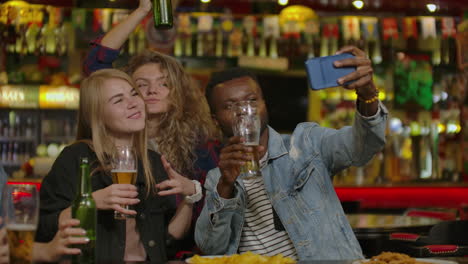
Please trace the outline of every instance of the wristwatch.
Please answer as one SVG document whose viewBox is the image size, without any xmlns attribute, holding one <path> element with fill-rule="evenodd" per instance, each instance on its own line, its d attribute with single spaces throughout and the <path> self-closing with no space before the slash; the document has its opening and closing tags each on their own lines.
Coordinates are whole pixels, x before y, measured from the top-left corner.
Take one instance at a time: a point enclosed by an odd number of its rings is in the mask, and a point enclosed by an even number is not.
<svg viewBox="0 0 468 264">
<path fill-rule="evenodd" d="M 195 194 L 194 194 L 190 196 L 185 196 L 185 201 L 190 204 L 193 204 L 201 200 L 202 196 L 202 191 L 201 184 L 196 180 L 192 180 L 195 186 Z"/>
</svg>

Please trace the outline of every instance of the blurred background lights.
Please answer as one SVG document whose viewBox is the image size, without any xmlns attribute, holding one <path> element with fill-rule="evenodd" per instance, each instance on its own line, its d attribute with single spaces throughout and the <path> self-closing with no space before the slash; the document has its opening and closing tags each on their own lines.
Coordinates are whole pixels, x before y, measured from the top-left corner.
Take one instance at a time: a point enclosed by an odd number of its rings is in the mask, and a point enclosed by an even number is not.
<svg viewBox="0 0 468 264">
<path fill-rule="evenodd" d="M 364 2 L 361 0 L 356 0 L 351 3 L 355 6 L 353 7 L 356 7 L 357 9 L 361 9 L 364 5 Z"/>
<path fill-rule="evenodd" d="M 426 6 L 429 11 L 431 12 L 435 12 L 437 9 L 437 5 L 433 4 L 427 4 Z"/>
</svg>

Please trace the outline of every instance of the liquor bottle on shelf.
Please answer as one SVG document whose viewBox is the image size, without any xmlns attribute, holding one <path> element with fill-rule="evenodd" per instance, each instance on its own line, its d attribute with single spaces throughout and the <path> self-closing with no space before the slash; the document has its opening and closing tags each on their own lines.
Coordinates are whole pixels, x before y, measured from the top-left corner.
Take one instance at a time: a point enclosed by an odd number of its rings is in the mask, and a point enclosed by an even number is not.
<svg viewBox="0 0 468 264">
<path fill-rule="evenodd" d="M 178 57 L 182 56 L 183 52 L 182 46 L 183 44 L 183 37 L 181 32 L 178 32 L 174 43 L 174 56 Z"/>
<path fill-rule="evenodd" d="M 257 54 L 261 57 L 266 57 L 267 55 L 267 45 L 265 36 L 262 34 L 260 41 L 259 48 L 259 54 Z"/>
<path fill-rule="evenodd" d="M 196 56 L 201 57 L 205 56 L 204 55 L 204 43 L 203 45 L 204 39 L 204 34 L 200 32 L 198 32 L 197 37 Z"/>
<path fill-rule="evenodd" d="M 26 138 L 30 138 L 33 137 L 34 129 L 33 119 L 31 117 L 27 117 L 26 121 L 25 130 L 25 136 Z"/>
<path fill-rule="evenodd" d="M 90 239 L 88 243 L 81 246 L 80 247 L 82 253 L 74 257 L 74 263 L 85 263 L 83 264 L 95 263 L 95 253 L 96 231 L 96 224 L 97 220 L 96 205 L 92 195 L 92 189 L 89 164 L 89 161 L 87 157 L 82 157 L 80 160 L 79 183 L 77 187 L 77 193 L 72 205 L 72 217 L 76 219 L 80 220 L 80 227 L 85 229 L 87 238 Z"/>
<path fill-rule="evenodd" d="M 218 57 L 222 57 L 223 55 L 223 33 L 221 28 L 217 28 L 216 31 L 216 39 L 215 56 Z"/>
<path fill-rule="evenodd" d="M 246 55 L 249 56 L 255 56 L 255 47 L 254 38 L 253 34 L 248 34 L 247 37 L 247 46 Z"/>
<path fill-rule="evenodd" d="M 278 58 L 278 51 L 277 38 L 273 36 L 270 40 L 269 55 L 270 58 Z"/>
<path fill-rule="evenodd" d="M 216 47 L 216 43 L 215 38 L 216 36 L 214 31 L 212 30 L 206 33 L 205 34 L 205 39 L 204 52 L 204 56 L 208 56 L 213 57 L 215 56 Z"/>
<path fill-rule="evenodd" d="M 7 142 L 3 142 L 2 144 L 1 155 L 1 159 L 2 163 L 6 163 L 8 158 L 8 144 Z"/>
<path fill-rule="evenodd" d="M 430 127 L 427 122 L 424 122 L 423 124 L 420 143 L 420 153 L 419 151 L 420 165 L 419 178 L 422 179 L 429 179 L 431 178 L 433 173 L 432 168 L 433 170 L 433 163 L 432 165 L 433 159 L 432 147 L 431 138 Z"/>
</svg>

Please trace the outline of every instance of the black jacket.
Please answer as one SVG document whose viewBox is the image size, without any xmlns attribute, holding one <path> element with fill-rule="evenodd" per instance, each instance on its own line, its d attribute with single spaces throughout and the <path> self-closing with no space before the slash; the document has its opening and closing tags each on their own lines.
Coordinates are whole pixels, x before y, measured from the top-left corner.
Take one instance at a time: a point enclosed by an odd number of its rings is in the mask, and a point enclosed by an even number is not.
<svg viewBox="0 0 468 264">
<path fill-rule="evenodd" d="M 47 176 L 43 180 L 40 192 L 40 218 L 35 241 L 42 242 L 47 242 L 53 239 L 58 229 L 58 219 L 60 212 L 70 206 L 77 192 L 79 172 L 79 158 L 85 156 L 89 158 L 91 166 L 91 171 L 96 167 L 97 157 L 87 144 L 79 142 L 68 146 L 61 152 Z M 138 188 L 140 203 L 134 207 L 137 212 L 136 223 L 140 238 L 145 248 L 149 261 L 156 263 L 162 263 L 167 260 L 166 243 L 169 239 L 167 233 L 169 221 L 173 217 L 176 208 L 174 195 L 163 197 L 156 195 L 145 196 L 145 185 L 141 162 L 139 162 L 136 184 Z M 98 263 L 115 263 L 123 261 L 125 249 L 125 221 L 114 220 L 114 210 L 98 210 L 96 249 Z M 168 178 L 162 165 L 159 154 L 149 150 L 148 153 L 153 174 L 158 183 Z M 92 174 L 92 185 L 93 191 L 102 189 L 112 184 L 111 176 L 103 172 Z"/>
</svg>

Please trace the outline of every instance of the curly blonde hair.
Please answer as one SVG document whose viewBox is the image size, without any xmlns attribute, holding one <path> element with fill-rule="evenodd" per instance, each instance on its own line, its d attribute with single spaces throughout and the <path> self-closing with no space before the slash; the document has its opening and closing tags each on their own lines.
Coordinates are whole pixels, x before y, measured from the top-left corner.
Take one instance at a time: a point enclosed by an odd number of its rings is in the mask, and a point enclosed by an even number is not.
<svg viewBox="0 0 468 264">
<path fill-rule="evenodd" d="M 141 66 L 152 63 L 159 64 L 161 70 L 167 74 L 167 83 L 170 91 L 168 96 L 169 102 L 169 106 L 167 112 L 149 117 L 151 121 L 156 118 L 157 122 L 158 134 L 153 138 L 158 146 L 158 152 L 164 155 L 170 162 L 173 168 L 179 172 L 185 174 L 194 172 L 194 164 L 197 158 L 195 152 L 197 145 L 219 137 L 219 132 L 212 119 L 207 101 L 202 90 L 196 84 L 180 63 L 173 57 L 154 51 L 148 50 L 131 58 L 128 65 L 125 70 L 131 75 Z"/>
</svg>

